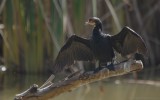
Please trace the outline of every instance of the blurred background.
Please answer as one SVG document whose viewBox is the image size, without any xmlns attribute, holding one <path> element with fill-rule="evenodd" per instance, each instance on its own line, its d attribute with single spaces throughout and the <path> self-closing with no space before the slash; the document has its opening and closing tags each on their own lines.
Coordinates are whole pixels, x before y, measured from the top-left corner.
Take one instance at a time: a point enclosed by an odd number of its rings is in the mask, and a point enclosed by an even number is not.
<svg viewBox="0 0 160 100">
<path fill-rule="evenodd" d="M 71 100 L 142 100 L 159 100 L 160 96 L 160 81 L 159 83 L 160 77 L 160 30 L 160 0 L 0 0 L 0 100 L 10 100 L 14 98 L 15 94 L 19 93 L 26 89 L 34 83 L 41 85 L 45 82 L 49 76 L 51 72 L 50 70 L 53 66 L 54 60 L 58 52 L 63 45 L 67 38 L 74 34 L 83 37 L 90 37 L 92 28 L 88 26 L 85 26 L 85 21 L 89 18 L 93 16 L 97 16 L 102 20 L 104 33 L 109 33 L 112 35 L 117 34 L 125 25 L 130 27 L 142 36 L 145 41 L 149 51 L 149 57 L 142 59 L 144 63 L 144 69 L 137 73 L 132 73 L 127 75 L 106 79 L 102 81 L 93 83 L 89 85 L 79 88 L 69 93 L 66 93 L 56 97 L 54 100 L 64 100 L 65 97 Z M 93 65 L 87 65 L 87 69 L 88 67 Z"/>
</svg>

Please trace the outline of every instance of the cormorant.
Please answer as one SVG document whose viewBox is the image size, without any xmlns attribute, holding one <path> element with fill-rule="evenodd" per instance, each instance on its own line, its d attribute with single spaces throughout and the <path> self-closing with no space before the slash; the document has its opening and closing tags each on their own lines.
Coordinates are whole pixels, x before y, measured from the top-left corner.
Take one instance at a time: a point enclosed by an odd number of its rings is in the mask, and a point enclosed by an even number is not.
<svg viewBox="0 0 160 100">
<path fill-rule="evenodd" d="M 144 41 L 140 35 L 139 35 L 134 31 L 128 27 L 126 26 L 116 35 L 114 35 L 112 36 L 108 34 L 104 34 L 102 31 L 102 23 L 100 19 L 96 17 L 91 17 L 86 23 L 86 24 L 94 26 L 91 38 L 88 38 L 88 39 L 80 37 L 76 35 L 72 35 L 67 41 L 64 46 L 60 49 L 59 53 L 55 61 L 54 67 L 53 70 L 56 73 L 64 70 L 65 67 L 68 67 L 74 63 L 74 61 L 87 61 L 98 60 L 99 62 L 99 67 L 103 66 L 107 66 L 107 63 L 110 62 L 112 63 L 115 56 L 114 51 L 114 49 L 124 57 L 128 57 L 129 58 L 135 54 L 135 53 L 139 53 L 145 55 L 147 51 L 146 45 L 145 45 Z M 113 66 L 109 68 L 109 70 L 114 70 Z"/>
</svg>

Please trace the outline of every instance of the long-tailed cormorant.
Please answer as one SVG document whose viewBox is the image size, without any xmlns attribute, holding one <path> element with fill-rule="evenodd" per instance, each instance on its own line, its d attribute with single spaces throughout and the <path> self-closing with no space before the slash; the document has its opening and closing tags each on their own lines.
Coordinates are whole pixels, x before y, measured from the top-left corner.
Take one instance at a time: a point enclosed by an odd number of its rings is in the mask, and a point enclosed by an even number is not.
<svg viewBox="0 0 160 100">
<path fill-rule="evenodd" d="M 114 49 L 124 57 L 130 57 L 136 53 L 139 53 L 145 55 L 147 51 L 146 45 L 145 44 L 141 36 L 139 35 L 134 31 L 128 27 L 126 26 L 116 35 L 110 36 L 112 35 L 106 34 L 105 35 L 102 31 L 102 23 L 100 19 L 96 17 L 91 17 L 86 23 L 86 24 L 94 26 L 91 38 L 88 38 L 88 39 L 80 37 L 76 35 L 72 35 L 67 41 L 64 46 L 60 49 L 59 53 L 55 61 L 54 67 L 53 69 L 55 73 L 62 71 L 63 71 L 64 68 L 69 66 L 73 64 L 75 60 L 76 61 L 87 61 L 98 60 L 99 62 L 99 66 L 106 66 L 108 62 L 113 62 L 113 59 L 115 55 L 114 53 Z M 113 68 L 108 68 L 111 70 L 113 70 Z"/>
</svg>

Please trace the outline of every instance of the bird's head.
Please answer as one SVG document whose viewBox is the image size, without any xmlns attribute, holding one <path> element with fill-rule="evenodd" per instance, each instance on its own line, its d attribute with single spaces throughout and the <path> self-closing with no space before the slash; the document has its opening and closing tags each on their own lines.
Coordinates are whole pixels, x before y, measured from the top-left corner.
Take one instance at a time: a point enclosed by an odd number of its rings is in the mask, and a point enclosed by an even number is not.
<svg viewBox="0 0 160 100">
<path fill-rule="evenodd" d="M 86 23 L 86 25 L 97 26 L 97 25 L 101 25 L 102 24 L 101 20 L 97 17 L 92 17 L 91 19 L 90 17 Z"/>
<path fill-rule="evenodd" d="M 102 32 L 102 24 L 101 20 L 97 17 L 92 17 L 91 19 L 90 17 L 86 23 L 86 25 L 90 25 L 95 27 L 97 30 L 97 28 L 101 30 Z"/>
</svg>

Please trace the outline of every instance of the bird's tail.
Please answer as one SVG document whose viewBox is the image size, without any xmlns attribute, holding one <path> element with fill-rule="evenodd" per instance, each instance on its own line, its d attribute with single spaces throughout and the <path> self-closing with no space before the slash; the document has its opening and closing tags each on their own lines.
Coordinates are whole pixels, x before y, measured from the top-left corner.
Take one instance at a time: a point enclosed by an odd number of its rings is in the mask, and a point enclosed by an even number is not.
<svg viewBox="0 0 160 100">
<path fill-rule="evenodd" d="M 54 64 L 52 69 L 52 73 L 55 74 L 57 74 L 63 71 L 63 67 L 62 69 L 59 65 L 55 64 Z"/>
</svg>

